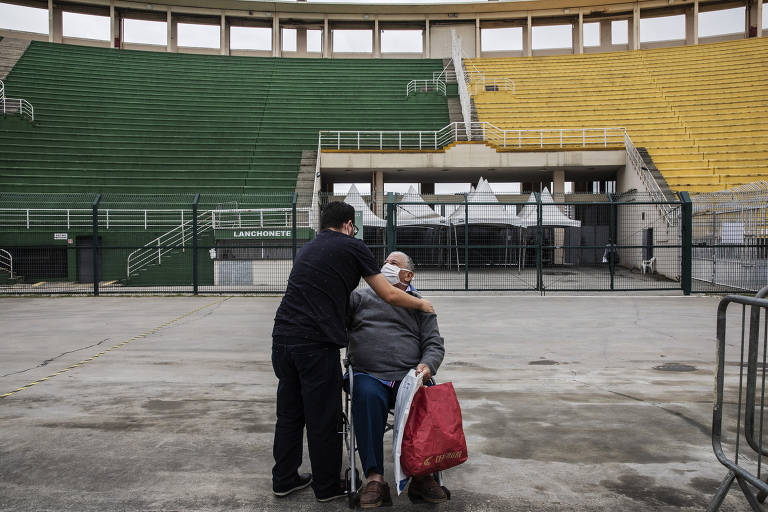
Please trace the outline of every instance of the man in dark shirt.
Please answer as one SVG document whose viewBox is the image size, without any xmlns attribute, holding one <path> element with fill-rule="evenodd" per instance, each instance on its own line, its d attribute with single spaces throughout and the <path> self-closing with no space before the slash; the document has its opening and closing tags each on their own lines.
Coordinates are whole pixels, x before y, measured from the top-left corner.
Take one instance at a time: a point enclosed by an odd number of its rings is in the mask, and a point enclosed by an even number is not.
<svg viewBox="0 0 768 512">
<path fill-rule="evenodd" d="M 390 285 L 386 278 L 382 276 L 371 252 L 361 240 L 355 239 L 354 207 L 342 202 L 332 202 L 321 213 L 320 233 L 302 248 L 295 259 L 285 294 L 276 313 L 273 331 L 272 364 L 278 380 L 275 435 L 273 449 L 273 493 L 278 496 L 285 496 L 312 483 L 316 498 L 322 502 L 345 496 L 345 490 L 340 480 L 342 449 L 340 430 L 342 377 L 339 349 L 348 345 L 345 324 L 350 293 L 357 287 L 361 276 L 383 300 L 391 305 L 434 312 L 431 304 Z M 312 475 L 298 475 L 302 459 L 303 427 L 306 423 Z"/>
</svg>

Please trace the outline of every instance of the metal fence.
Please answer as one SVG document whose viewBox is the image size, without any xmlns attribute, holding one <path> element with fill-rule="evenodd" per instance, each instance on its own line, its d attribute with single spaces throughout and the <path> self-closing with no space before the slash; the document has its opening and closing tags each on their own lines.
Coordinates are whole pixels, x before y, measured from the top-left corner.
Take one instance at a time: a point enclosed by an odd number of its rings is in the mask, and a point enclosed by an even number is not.
<svg viewBox="0 0 768 512">
<path fill-rule="evenodd" d="M 497 197 L 492 194 L 426 196 L 389 194 L 378 202 L 360 197 L 354 206 L 361 211 L 360 234 L 380 263 L 391 250 L 408 252 L 417 265 L 416 287 L 425 291 L 531 291 L 535 292 L 677 290 L 684 292 L 738 290 L 754 292 L 766 283 L 766 276 L 757 272 L 765 262 L 765 245 L 755 238 L 758 229 L 764 229 L 764 205 L 760 222 L 745 222 L 743 229 L 720 207 L 714 237 L 711 231 L 713 212 L 701 209 L 702 200 L 691 201 L 683 192 L 678 199 L 662 203 L 642 194 L 551 196 L 546 190 L 541 193 Z M 209 194 L 168 195 L 0 194 L 0 294 L 57 293 L 107 294 L 122 293 L 283 293 L 296 253 L 317 233 L 317 216 L 309 206 L 345 199 L 325 194 L 304 198 L 289 193 L 233 196 Z M 753 211 L 753 203 L 736 201 L 742 219 Z M 730 278 L 726 284 L 706 279 L 714 269 Z"/>
<path fill-rule="evenodd" d="M 756 291 L 768 282 L 768 182 L 757 182 L 726 191 L 693 196 L 693 286 L 695 291 L 705 291 L 726 292 L 744 290 Z"/>
</svg>

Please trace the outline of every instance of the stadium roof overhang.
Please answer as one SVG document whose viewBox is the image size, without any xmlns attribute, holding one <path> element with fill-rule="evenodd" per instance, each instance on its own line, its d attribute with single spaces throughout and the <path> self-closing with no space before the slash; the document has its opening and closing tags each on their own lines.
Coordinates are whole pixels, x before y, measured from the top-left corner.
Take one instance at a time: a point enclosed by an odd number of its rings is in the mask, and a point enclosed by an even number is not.
<svg viewBox="0 0 768 512">
<path fill-rule="evenodd" d="M 351 15 L 363 20 L 368 16 L 401 16 L 405 19 L 428 17 L 432 19 L 459 19 L 519 17 L 523 16 L 567 16 L 581 13 L 585 15 L 598 15 L 632 11 L 635 5 L 645 9 L 670 7 L 670 0 L 646 0 L 635 2 L 616 0 L 536 0 L 504 2 L 430 3 L 389 3 L 385 4 L 305 2 L 273 2 L 238 0 L 163 0 L 159 2 L 141 2 L 118 0 L 56 0 L 57 5 L 70 5 L 113 6 L 138 11 L 152 10 L 163 11 L 169 6 L 175 12 L 194 14 L 221 14 L 260 18 L 278 13 L 299 18 L 303 15 L 314 17 L 329 15 L 333 17 Z M 37 0 L 8 0 L 14 4 L 39 6 L 48 2 Z M 686 4 L 692 4 L 694 0 L 677 0 L 674 7 Z M 723 0 L 715 0 L 711 3 L 723 3 Z"/>
</svg>

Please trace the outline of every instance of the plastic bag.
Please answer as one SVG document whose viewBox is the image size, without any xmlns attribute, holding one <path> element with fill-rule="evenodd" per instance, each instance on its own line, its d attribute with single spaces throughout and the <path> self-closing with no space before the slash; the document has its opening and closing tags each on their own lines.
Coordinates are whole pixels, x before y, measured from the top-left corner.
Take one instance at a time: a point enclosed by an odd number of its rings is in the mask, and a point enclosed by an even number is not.
<svg viewBox="0 0 768 512">
<path fill-rule="evenodd" d="M 402 470 L 400 462 L 401 456 L 401 449 L 404 431 L 409 415 L 412 401 L 415 394 L 422 386 L 423 376 L 412 369 L 402 380 L 397 394 L 394 413 L 393 444 L 394 471 L 397 490 L 399 496 L 407 485 L 409 481 L 409 477 Z"/>
<path fill-rule="evenodd" d="M 402 435 L 400 461 L 401 470 L 408 476 L 418 476 L 432 474 L 458 465 L 466 461 L 468 457 L 465 437 L 463 432 L 461 412 L 457 397 L 452 384 L 450 382 L 419 389 L 411 399 L 409 414 Z"/>
</svg>

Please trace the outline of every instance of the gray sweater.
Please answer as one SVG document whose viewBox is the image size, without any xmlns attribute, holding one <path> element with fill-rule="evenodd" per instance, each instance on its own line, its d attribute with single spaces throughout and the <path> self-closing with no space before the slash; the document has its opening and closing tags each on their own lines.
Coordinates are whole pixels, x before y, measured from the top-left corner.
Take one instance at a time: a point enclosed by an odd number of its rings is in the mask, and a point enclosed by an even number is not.
<svg viewBox="0 0 768 512">
<path fill-rule="evenodd" d="M 439 333 L 436 314 L 392 306 L 383 301 L 371 288 L 353 290 L 350 299 L 348 329 L 350 361 L 355 371 L 361 371 L 383 380 L 402 380 L 409 370 L 414 369 L 420 362 L 425 364 L 430 368 L 432 375 L 436 374 L 444 356 L 444 341 Z M 418 297 L 417 293 L 409 292 Z"/>
</svg>

